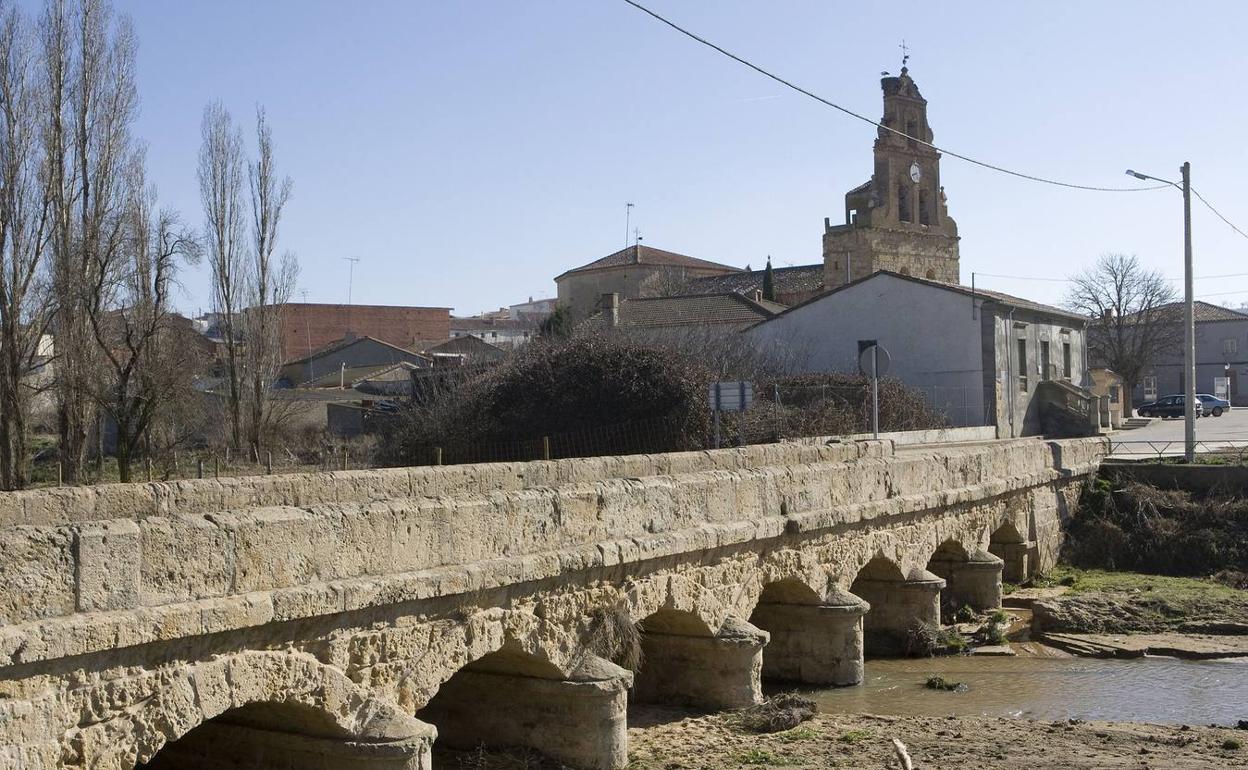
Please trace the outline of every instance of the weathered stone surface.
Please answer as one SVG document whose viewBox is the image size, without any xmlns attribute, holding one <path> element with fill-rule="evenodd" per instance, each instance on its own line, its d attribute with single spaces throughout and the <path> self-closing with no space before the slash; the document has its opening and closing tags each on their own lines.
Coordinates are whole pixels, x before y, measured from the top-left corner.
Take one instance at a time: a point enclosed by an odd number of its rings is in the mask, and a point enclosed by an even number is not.
<svg viewBox="0 0 1248 770">
<path fill-rule="evenodd" d="M 0 763 L 20 759 L 27 768 L 133 768 L 178 740 L 205 723 L 218 734 L 254 704 L 286 704 L 246 728 L 301 733 L 345 747 L 403 742 L 402 719 L 428 705 L 455 674 L 522 677 L 553 715 L 558 693 L 598 692 L 599 728 L 553 739 L 592 767 L 622 764 L 623 687 L 602 689 L 610 663 L 587 665 L 594 655 L 615 656 L 622 629 L 647 620 L 636 691 L 716 708 L 754 701 L 761 673 L 843 684 L 861 677 L 861 632 L 844 593 L 870 562 L 887 572 L 865 621 L 894 628 L 936 617 L 942 579 L 921 573 L 944 544 L 955 542 L 968 563 L 949 563 L 950 573 L 977 573 L 982 549 L 1023 546 L 1028 570 L 1055 558 L 1062 517 L 1103 449 L 1100 442 L 1021 440 L 974 446 L 912 448 L 895 456 L 890 442 L 810 443 L 653 456 L 176 483 L 0 495 L 0 747 Z M 536 744 L 541 737 L 511 710 L 499 708 L 477 726 Z M 468 665 L 505 649 L 511 668 L 501 672 Z M 993 594 L 995 577 L 967 589 Z M 681 617 L 666 627 L 649 619 Z M 768 629 L 776 655 L 768 665 Z"/>
</svg>

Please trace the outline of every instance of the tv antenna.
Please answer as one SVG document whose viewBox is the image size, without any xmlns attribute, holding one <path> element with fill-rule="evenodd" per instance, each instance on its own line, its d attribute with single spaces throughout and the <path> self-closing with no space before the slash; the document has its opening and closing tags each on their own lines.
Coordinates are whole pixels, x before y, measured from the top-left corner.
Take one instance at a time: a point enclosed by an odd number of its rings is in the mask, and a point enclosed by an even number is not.
<svg viewBox="0 0 1248 770">
<path fill-rule="evenodd" d="M 625 246 L 627 247 L 629 238 L 631 214 L 631 210 L 635 205 L 632 202 L 626 203 L 626 231 Z"/>
<path fill-rule="evenodd" d="M 348 294 L 348 306 L 352 305 L 353 273 L 355 264 L 361 261 L 361 259 L 357 257 L 343 257 L 343 259 L 350 263 L 349 273 Z"/>
</svg>

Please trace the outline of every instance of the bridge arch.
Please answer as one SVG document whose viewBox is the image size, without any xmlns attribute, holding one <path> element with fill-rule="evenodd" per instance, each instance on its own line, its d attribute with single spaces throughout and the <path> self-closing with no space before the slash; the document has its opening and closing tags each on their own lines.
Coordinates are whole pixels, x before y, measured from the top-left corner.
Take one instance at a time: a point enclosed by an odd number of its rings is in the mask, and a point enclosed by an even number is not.
<svg viewBox="0 0 1248 770">
<path fill-rule="evenodd" d="M 946 588 L 942 595 L 942 609 L 950 618 L 960 608 L 967 606 L 974 610 L 985 611 L 1000 607 L 1002 595 L 1002 560 L 978 547 L 968 548 L 956 539 L 951 538 L 944 541 L 935 549 L 927 563 L 926 570 L 946 581 Z"/>
<path fill-rule="evenodd" d="M 624 601 L 634 622 L 640 624 L 662 613 L 665 619 L 683 617 L 699 629 L 693 634 L 711 636 L 718 632 L 733 610 L 705 587 L 681 575 L 657 575 L 630 582 L 624 594 Z"/>
<path fill-rule="evenodd" d="M 70 731 L 65 738 L 71 752 L 91 757 L 92 768 L 126 770 L 136 767 L 185 766 L 174 758 L 178 744 L 195 757 L 194 744 L 203 739 L 216 744 L 222 732 L 234 735 L 229 742 L 237 753 L 274 751 L 266 743 L 312 744 L 324 751 L 341 755 L 349 767 L 350 757 L 390 755 L 396 762 L 417 761 L 426 754 L 436 732 L 431 726 L 417 720 L 353 682 L 341 671 L 301 652 L 244 651 L 159 672 L 155 684 L 137 707 L 121 709 L 113 718 Z M 101 703 L 117 698 L 117 694 L 100 693 Z M 135 689 L 146 690 L 146 683 L 134 682 Z"/>
</svg>

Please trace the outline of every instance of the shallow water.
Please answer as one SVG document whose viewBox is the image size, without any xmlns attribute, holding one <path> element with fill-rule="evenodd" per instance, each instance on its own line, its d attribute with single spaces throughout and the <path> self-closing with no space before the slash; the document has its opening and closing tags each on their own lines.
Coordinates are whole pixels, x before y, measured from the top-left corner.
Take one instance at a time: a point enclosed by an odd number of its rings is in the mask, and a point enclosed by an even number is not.
<svg viewBox="0 0 1248 770">
<path fill-rule="evenodd" d="M 1248 659 L 1193 661 L 1156 657 L 1128 660 L 1076 658 L 1061 659 L 959 656 L 933 659 L 867 660 L 864 686 L 820 690 L 813 694 L 824 713 L 864 713 L 939 716 L 1005 716 L 1048 720 L 1078 719 L 1191 724 L 1233 724 L 1240 719 L 1248 719 Z M 932 674 L 969 685 L 966 692 L 948 692 L 925 689 L 924 682 Z"/>
</svg>

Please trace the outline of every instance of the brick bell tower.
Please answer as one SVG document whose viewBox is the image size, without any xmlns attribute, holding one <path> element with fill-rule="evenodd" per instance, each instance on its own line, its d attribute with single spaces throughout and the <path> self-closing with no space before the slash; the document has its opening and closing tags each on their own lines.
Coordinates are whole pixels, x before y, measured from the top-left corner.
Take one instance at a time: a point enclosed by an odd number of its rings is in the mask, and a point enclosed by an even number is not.
<svg viewBox="0 0 1248 770">
<path fill-rule="evenodd" d="M 823 242 L 825 288 L 833 288 L 884 270 L 956 284 L 960 281 L 957 223 L 948 215 L 945 194 L 940 182 L 940 153 L 920 142 L 931 142 L 934 137 L 927 120 L 927 103 L 903 65 L 899 77 L 886 76 L 881 80 L 884 108 L 881 124 L 904 134 L 880 128 L 874 144 L 874 171 L 870 180 L 849 191 L 845 197 L 845 224 L 833 226 L 826 218 Z"/>
</svg>

